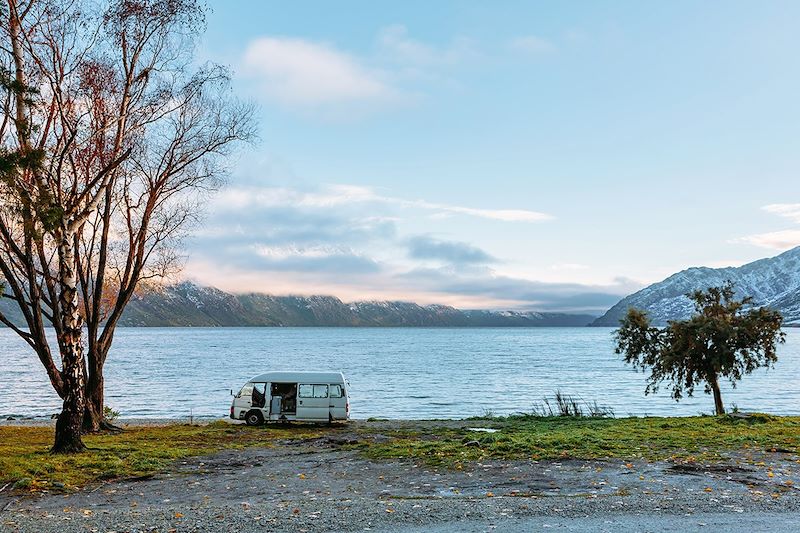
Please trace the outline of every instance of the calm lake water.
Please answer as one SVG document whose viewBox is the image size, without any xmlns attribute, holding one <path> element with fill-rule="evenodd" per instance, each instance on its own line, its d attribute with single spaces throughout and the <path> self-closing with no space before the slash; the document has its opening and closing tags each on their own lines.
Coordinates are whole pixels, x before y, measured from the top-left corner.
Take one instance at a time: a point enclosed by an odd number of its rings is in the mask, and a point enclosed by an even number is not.
<svg viewBox="0 0 800 533">
<path fill-rule="evenodd" d="M 529 411 L 534 403 L 557 390 L 610 406 L 616 415 L 692 415 L 713 410 L 713 399 L 700 391 L 676 404 L 665 390 L 646 398 L 644 376 L 627 367 L 612 349 L 611 328 L 452 329 L 288 328 L 119 328 L 106 367 L 106 403 L 128 417 L 226 417 L 230 404 L 229 389 L 237 390 L 249 378 L 266 370 L 297 369 L 340 369 L 350 381 L 352 417 L 453 418 L 480 415 L 488 411 L 499 414 Z M 35 355 L 9 330 L 0 330 L 0 415 L 46 416 L 59 411 L 60 403 Z M 726 405 L 778 414 L 800 414 L 800 330 L 788 330 L 786 344 L 780 347 L 779 361 L 773 370 L 760 370 L 744 379 L 735 390 L 726 385 L 723 395 Z"/>
</svg>

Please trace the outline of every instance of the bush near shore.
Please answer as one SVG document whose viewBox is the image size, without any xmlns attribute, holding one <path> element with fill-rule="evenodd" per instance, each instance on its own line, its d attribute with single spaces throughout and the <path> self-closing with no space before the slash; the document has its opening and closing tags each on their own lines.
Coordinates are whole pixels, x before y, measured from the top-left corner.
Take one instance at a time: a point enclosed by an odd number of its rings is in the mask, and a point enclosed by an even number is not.
<svg viewBox="0 0 800 533">
<path fill-rule="evenodd" d="M 0 490 L 65 490 L 107 480 L 143 477 L 164 470 L 173 462 L 187 457 L 203 455 L 226 449 L 274 446 L 277 441 L 288 442 L 347 433 L 348 437 L 342 447 L 357 450 L 369 459 L 405 459 L 448 468 L 462 468 L 472 461 L 495 460 L 595 459 L 700 461 L 709 462 L 724 460 L 726 453 L 745 450 L 797 452 L 800 445 L 800 417 L 753 415 L 746 417 L 616 418 L 544 417 L 522 415 L 461 421 L 429 421 L 394 423 L 390 421 L 362 422 L 332 428 L 308 425 L 249 427 L 220 421 L 201 426 L 191 425 L 135 426 L 121 433 L 89 435 L 84 439 L 90 451 L 73 455 L 53 455 L 49 453 L 53 429 L 48 427 L 0 426 Z M 498 430 L 493 433 L 474 431 L 476 427 Z"/>
</svg>

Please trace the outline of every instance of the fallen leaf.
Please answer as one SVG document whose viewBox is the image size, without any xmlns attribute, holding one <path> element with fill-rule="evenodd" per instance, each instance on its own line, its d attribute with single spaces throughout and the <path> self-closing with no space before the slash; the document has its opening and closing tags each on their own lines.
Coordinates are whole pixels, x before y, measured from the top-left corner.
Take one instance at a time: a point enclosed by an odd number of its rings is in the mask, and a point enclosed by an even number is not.
<svg viewBox="0 0 800 533">
<path fill-rule="evenodd" d="M 386 511 L 386 513 L 394 513 L 395 511 L 395 510 L 388 508 L 384 511 Z"/>
<path fill-rule="evenodd" d="M 298 475 L 299 479 L 304 479 L 306 478 L 305 474 L 302 473 Z"/>
<path fill-rule="evenodd" d="M 488 497 L 492 497 L 494 496 L 493 492 L 487 492 L 486 495 Z"/>
<path fill-rule="evenodd" d="M 706 492 L 711 492 L 714 490 L 710 487 L 707 487 L 703 490 Z"/>
<path fill-rule="evenodd" d="M 179 512 L 175 512 L 174 515 L 175 518 L 182 518 L 184 516 L 183 514 Z"/>
</svg>

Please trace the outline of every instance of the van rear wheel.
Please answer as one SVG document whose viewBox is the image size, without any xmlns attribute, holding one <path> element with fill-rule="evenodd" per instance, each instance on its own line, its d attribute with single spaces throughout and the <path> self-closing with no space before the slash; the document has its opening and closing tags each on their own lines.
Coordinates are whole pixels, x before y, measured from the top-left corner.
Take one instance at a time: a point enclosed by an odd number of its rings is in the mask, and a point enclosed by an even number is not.
<svg viewBox="0 0 800 533">
<path fill-rule="evenodd" d="M 247 412 L 245 419 L 247 426 L 254 426 L 261 425 L 265 422 L 262 414 L 259 410 L 251 410 Z"/>
</svg>

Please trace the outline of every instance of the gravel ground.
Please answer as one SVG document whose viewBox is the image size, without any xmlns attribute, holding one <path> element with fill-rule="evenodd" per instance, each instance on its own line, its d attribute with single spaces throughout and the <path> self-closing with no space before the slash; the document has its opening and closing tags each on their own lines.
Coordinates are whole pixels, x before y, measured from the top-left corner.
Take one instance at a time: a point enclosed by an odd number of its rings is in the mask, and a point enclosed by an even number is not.
<svg viewBox="0 0 800 533">
<path fill-rule="evenodd" d="M 496 461 L 469 464 L 462 470 L 435 469 L 409 461 L 370 461 L 341 446 L 356 439 L 384 439 L 381 431 L 401 425 L 462 424 L 475 422 L 361 422 L 334 430 L 319 439 L 279 442 L 275 447 L 228 451 L 179 462 L 170 470 L 145 480 L 112 482 L 89 487 L 76 493 L 26 496 L 0 494 L 0 531 L 42 532 L 109 531 L 375 531 L 410 532 L 526 531 L 547 528 L 588 531 L 635 530 L 649 531 L 702 529 L 727 530 L 726 524 L 751 531 L 797 529 L 789 526 L 800 523 L 800 493 L 791 481 L 800 481 L 800 457 L 792 454 L 763 452 L 747 457 L 730 456 L 728 465 L 678 465 L 668 462 L 578 461 Z"/>
<path fill-rule="evenodd" d="M 747 514 L 729 514 L 717 512 L 702 512 L 683 515 L 651 514 L 647 513 L 629 514 L 609 513 L 602 516 L 572 517 L 547 516 L 497 521 L 487 520 L 443 523 L 420 526 L 394 528 L 391 533 L 475 533 L 482 532 L 525 533 L 533 531 L 568 531 L 586 533 L 602 532 L 641 531 L 657 533 L 669 533 L 695 531 L 735 533 L 750 533 L 763 531 L 790 532 L 797 531 L 800 526 L 800 518 L 797 514 L 762 511 L 754 511 Z"/>
</svg>

